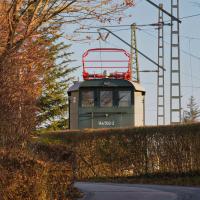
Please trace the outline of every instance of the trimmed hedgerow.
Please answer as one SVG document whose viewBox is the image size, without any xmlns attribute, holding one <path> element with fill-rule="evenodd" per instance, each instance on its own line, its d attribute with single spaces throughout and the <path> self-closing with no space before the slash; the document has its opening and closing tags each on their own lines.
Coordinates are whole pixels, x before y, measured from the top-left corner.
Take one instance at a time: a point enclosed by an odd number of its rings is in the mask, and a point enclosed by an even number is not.
<svg viewBox="0 0 200 200">
<path fill-rule="evenodd" d="M 166 173 L 171 173 L 180 174 L 193 171 L 200 171 L 200 123 L 194 124 L 187 124 L 168 126 L 163 126 L 141 127 L 135 128 L 115 129 L 83 130 L 54 132 L 46 134 L 40 135 L 40 140 L 48 142 L 64 143 L 76 153 L 76 157 L 77 175 L 79 179 L 82 179 L 94 177 L 118 177 L 123 176 L 127 177 L 132 176 L 137 176 L 145 174 Z"/>
</svg>

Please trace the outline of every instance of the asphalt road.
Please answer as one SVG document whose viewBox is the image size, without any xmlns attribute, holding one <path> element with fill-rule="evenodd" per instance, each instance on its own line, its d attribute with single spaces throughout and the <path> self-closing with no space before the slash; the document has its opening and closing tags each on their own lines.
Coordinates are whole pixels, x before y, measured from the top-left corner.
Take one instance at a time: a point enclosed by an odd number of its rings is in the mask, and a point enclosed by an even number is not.
<svg viewBox="0 0 200 200">
<path fill-rule="evenodd" d="M 79 182 L 74 185 L 78 188 L 85 194 L 83 198 L 81 199 L 86 200 L 200 200 L 200 188 L 185 187 L 171 186 L 146 185 L 128 184 L 124 184 L 102 183 L 89 183 Z"/>
</svg>

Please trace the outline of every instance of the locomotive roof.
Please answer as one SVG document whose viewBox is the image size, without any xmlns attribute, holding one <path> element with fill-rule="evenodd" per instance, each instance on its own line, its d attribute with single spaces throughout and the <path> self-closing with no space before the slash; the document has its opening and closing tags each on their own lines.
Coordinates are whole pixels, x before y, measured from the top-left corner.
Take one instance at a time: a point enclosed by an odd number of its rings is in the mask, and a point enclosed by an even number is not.
<svg viewBox="0 0 200 200">
<path fill-rule="evenodd" d="M 87 80 L 80 82 L 74 82 L 74 85 L 73 85 L 69 88 L 68 93 L 73 91 L 77 91 L 82 87 L 86 88 L 97 87 L 135 87 L 133 88 L 137 91 L 145 92 L 144 88 L 138 83 L 134 82 L 132 82 L 122 79 L 112 79 L 107 78 L 103 79 L 97 79 Z"/>
</svg>

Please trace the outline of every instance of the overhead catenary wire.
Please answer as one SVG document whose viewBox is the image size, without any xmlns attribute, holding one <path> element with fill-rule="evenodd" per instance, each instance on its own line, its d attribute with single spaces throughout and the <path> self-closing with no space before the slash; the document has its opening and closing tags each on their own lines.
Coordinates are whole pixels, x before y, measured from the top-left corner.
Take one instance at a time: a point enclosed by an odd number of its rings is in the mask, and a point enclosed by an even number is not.
<svg viewBox="0 0 200 200">
<path fill-rule="evenodd" d="M 190 54 L 190 62 L 189 60 L 190 64 L 190 71 L 191 75 L 190 73 L 191 77 L 191 82 L 192 86 L 193 86 L 193 76 L 192 78 L 193 73 L 192 64 L 192 59 Z M 191 53 L 191 42 L 189 39 L 189 50 Z M 192 88 L 192 91 L 191 92 L 193 97 L 194 91 L 193 87 Z"/>
<path fill-rule="evenodd" d="M 182 49 L 181 48 L 181 52 L 182 52 L 187 55 L 195 59 L 200 60 L 200 57 L 195 55 L 190 52 L 192 51 L 188 52 L 186 50 Z M 93 34 L 99 34 L 99 32 L 97 31 L 77 31 L 77 33 Z M 147 29 L 143 29 L 139 28 L 137 29 L 139 30 L 150 36 L 155 38 L 156 40 L 157 38 L 157 37 L 150 33 L 145 30 Z M 183 37 L 189 39 L 200 40 L 200 38 L 191 37 L 182 35 L 179 37 Z M 121 30 L 112 30 L 112 32 L 116 32 Z M 163 41 L 167 44 L 170 45 L 170 43 L 166 41 Z M 130 30 L 130 28 L 128 29 L 122 29 L 125 30 Z"/>
<path fill-rule="evenodd" d="M 183 49 L 181 49 L 182 52 L 187 55 L 191 57 L 199 60 L 200 62 L 200 57 L 192 54 L 190 50 L 190 52 L 188 52 Z M 146 32 L 146 34 L 153 36 L 151 37 L 155 37 L 154 35 L 148 32 L 148 34 L 146 30 L 143 29 L 145 28 L 139 28 L 142 27 L 149 26 L 149 24 L 144 24 L 142 25 L 143 24 L 137 26 L 139 30 L 144 31 L 142 32 Z M 182 35 L 179 37 L 181 37 L 189 39 L 200 40 L 200 38 L 187 36 Z M 126 28 L 122 29 L 117 29 L 111 30 L 114 32 L 130 30 L 130 28 Z M 185 19 L 193 17 L 199 16 L 200 14 L 195 14 L 197 15 L 192 15 L 183 17 L 183 19 Z M 96 31 L 89 31 L 85 32 L 82 33 L 91 33 L 100 34 Z M 110 26 L 113 27 L 121 27 L 121 25 L 117 26 L 119 25 L 115 26 Z M 130 25 L 123 25 L 123 27 L 127 27 L 126 26 L 130 27 Z M 152 27 L 154 27 L 155 24 L 156 23 L 152 23 Z M 165 41 L 165 43 L 170 44 L 169 42 Z M 105 42 L 109 43 L 106 41 L 105 41 Z M 187 86 L 182 86 L 185 87 Z M 169 25 L 168 23 L 167 25 Z M 189 87 L 188 85 L 187 87 Z"/>
<path fill-rule="evenodd" d="M 191 36 L 185 35 L 180 35 L 181 38 L 184 38 L 190 40 L 196 40 L 200 41 L 200 37 Z M 97 31 L 75 31 L 75 33 L 91 34 L 99 34 L 99 32 Z M 113 33 L 114 32 L 127 31 L 131 30 L 130 29 L 130 26 L 129 28 L 119 29 L 111 29 Z M 155 28 L 143 29 L 145 28 L 139 28 L 136 26 L 137 29 L 140 30 L 144 31 L 149 30 L 155 30 Z M 169 35 L 168 33 L 167 35 Z"/>
<path fill-rule="evenodd" d="M 158 67 L 164 70 L 167 70 L 165 69 L 157 63 L 152 59 L 143 53 L 139 50 L 135 48 L 123 39 L 108 29 L 106 28 L 101 28 L 97 30 L 100 32 L 102 30 L 109 32 L 109 33 L 118 39 L 125 44 L 131 48 L 133 48 L 135 50 L 146 59 Z"/>
<path fill-rule="evenodd" d="M 146 0 L 147 2 L 155 7 L 167 15 L 173 20 L 178 21 L 176 22 L 181 23 L 181 20 L 177 17 L 176 17 L 172 14 L 167 11 L 158 5 L 154 3 L 154 2 L 150 0 Z"/>
<path fill-rule="evenodd" d="M 94 26 L 88 27 L 88 29 L 92 28 L 90 29 L 106 28 L 112 28 L 125 27 L 129 27 L 132 25 L 130 24 L 120 24 L 116 25 L 110 25 L 98 26 Z M 183 20 L 196 17 L 200 16 L 200 13 L 196 13 L 198 14 L 189 15 L 181 17 L 179 18 Z M 152 26 L 156 26 L 158 23 L 156 22 L 155 23 L 139 24 L 138 23 L 137 27 Z M 164 20 L 164 25 L 170 25 L 169 21 L 171 20 L 166 20 L 165 22 Z"/>
<path fill-rule="evenodd" d="M 180 37 L 185 38 L 189 40 L 199 40 L 200 42 L 200 37 L 189 36 L 185 35 L 180 35 Z"/>
<path fill-rule="evenodd" d="M 181 49 L 181 53 L 182 52 L 187 55 L 192 57 L 193 58 L 200 60 L 200 57 L 195 55 L 190 52 L 185 51 L 187 50 Z M 88 33 L 95 34 L 99 34 L 99 32 L 97 31 L 77 31 L 77 33 L 81 33 L 90 34 Z M 137 29 L 139 30 L 150 36 L 155 38 L 156 39 L 158 38 L 154 35 L 148 32 L 146 31 L 148 30 L 143 29 L 139 28 L 141 29 Z M 186 37 L 184 38 L 190 39 L 190 37 L 186 36 L 180 36 L 182 37 Z M 191 39 L 193 39 L 200 40 L 200 38 L 196 38 L 192 37 Z M 164 42 L 169 45 L 171 44 L 165 40 Z M 118 31 L 114 31 L 112 32 L 116 32 Z M 129 30 L 131 29 L 126 29 Z"/>
<path fill-rule="evenodd" d="M 200 60 L 200 57 L 195 55 L 190 52 L 192 51 L 188 52 L 186 50 L 182 49 L 181 48 L 181 52 L 182 52 L 187 55 L 195 59 Z M 90 34 L 88 33 L 95 34 L 99 34 L 99 32 L 97 31 L 77 31 L 77 33 L 81 33 Z M 139 28 L 138 30 L 139 30 L 150 36 L 155 38 L 156 39 L 158 38 L 154 35 L 148 32 L 144 29 Z M 186 37 L 184 38 L 191 39 L 187 36 L 182 36 L 180 37 Z M 170 45 L 170 43 L 166 41 L 164 41 L 166 44 Z M 196 38 L 192 37 L 192 39 L 199 39 L 200 41 L 200 38 Z M 129 30 L 131 29 L 127 29 L 125 30 Z M 114 30 L 113 32 L 115 32 Z"/>
<path fill-rule="evenodd" d="M 184 85 L 182 85 L 181 88 L 189 88 L 200 89 L 200 86 Z M 144 85 L 151 85 L 156 86 L 156 83 L 152 82 L 140 82 Z M 165 86 L 168 87 L 170 86 Z"/>
<path fill-rule="evenodd" d="M 200 16 L 200 13 L 192 15 L 182 17 L 179 19 L 185 19 L 192 18 Z"/>
<path fill-rule="evenodd" d="M 108 28 L 112 28 L 125 27 L 129 27 L 132 25 L 130 24 L 124 24 L 120 25 L 112 25 L 98 26 L 88 27 L 88 29 L 93 29 Z M 140 27 L 151 26 L 156 26 L 154 27 L 161 25 L 157 22 L 153 23 L 143 24 L 137 24 L 136 27 Z M 164 21 L 163 25 L 169 26 L 172 24 L 170 23 L 165 23 Z"/>
<path fill-rule="evenodd" d="M 191 36 L 185 35 L 180 35 L 181 38 L 184 38 L 190 40 L 196 40 L 200 41 L 200 37 Z M 97 31 L 75 31 L 75 33 L 91 34 L 99 34 L 99 32 Z M 109 29 L 113 32 L 128 31 L 130 30 L 130 25 L 129 28 L 115 29 Z M 151 30 L 157 30 L 154 28 L 147 28 L 149 29 L 139 28 L 136 24 L 136 27 L 137 29 L 142 31 Z M 86 30 L 88 30 L 87 28 Z"/>
<path fill-rule="evenodd" d="M 181 49 L 182 52 L 187 55 L 190 56 L 190 62 L 191 64 L 191 59 L 192 57 L 199 60 L 200 62 L 200 57 L 196 56 L 191 53 L 191 49 L 190 47 L 190 52 L 184 51 L 186 50 Z M 181 88 L 187 87 L 185 88 L 191 88 L 192 90 L 192 94 L 194 94 L 194 89 L 196 89 L 200 88 L 200 87 L 195 87 L 193 83 L 193 82 L 192 80 L 192 85 L 190 86 L 181 86 Z M 152 34 L 148 32 L 141 29 L 140 30 L 149 35 L 152 37 L 154 37 L 156 40 L 156 38 L 157 37 Z M 191 80 L 194 78 L 193 73 L 191 68 Z M 170 43 L 166 41 L 163 42 L 168 43 L 166 44 L 170 45 Z M 186 74 L 187 76 L 188 78 L 188 74 Z M 198 80 L 200 80 L 199 78 Z M 192 69 L 192 66 L 191 67 Z"/>
<path fill-rule="evenodd" d="M 188 52 L 183 49 L 181 49 L 181 53 L 182 52 L 187 55 L 192 57 L 198 60 L 200 60 L 200 57 Z M 157 37 L 150 33 L 142 29 L 139 29 L 139 30 L 152 37 L 156 39 Z M 169 45 L 171 44 L 165 40 L 164 42 Z"/>
</svg>

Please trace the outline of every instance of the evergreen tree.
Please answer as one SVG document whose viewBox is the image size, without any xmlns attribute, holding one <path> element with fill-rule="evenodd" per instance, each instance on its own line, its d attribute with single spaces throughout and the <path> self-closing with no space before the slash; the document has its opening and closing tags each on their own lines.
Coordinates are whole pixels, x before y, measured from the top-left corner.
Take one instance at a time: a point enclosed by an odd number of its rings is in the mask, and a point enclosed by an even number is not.
<svg viewBox="0 0 200 200">
<path fill-rule="evenodd" d="M 184 110 L 184 113 L 183 122 L 188 123 L 196 122 L 200 116 L 200 108 L 195 101 L 195 99 L 192 95 L 189 100 L 189 103 L 187 105 L 187 110 Z"/>
<path fill-rule="evenodd" d="M 43 89 L 41 97 L 39 98 L 38 105 L 40 109 L 38 116 L 38 128 L 40 129 L 55 130 L 64 129 L 68 128 L 68 107 L 67 90 L 73 78 L 71 73 L 78 68 L 69 67 L 69 65 L 72 61 L 70 58 L 71 52 L 68 52 L 70 45 L 66 45 L 62 42 L 55 44 L 60 36 L 57 35 L 55 38 L 51 39 L 52 44 L 49 49 L 49 55 L 52 62 L 52 66 L 48 69 L 44 75 L 43 80 L 44 78 L 43 85 Z"/>
</svg>

